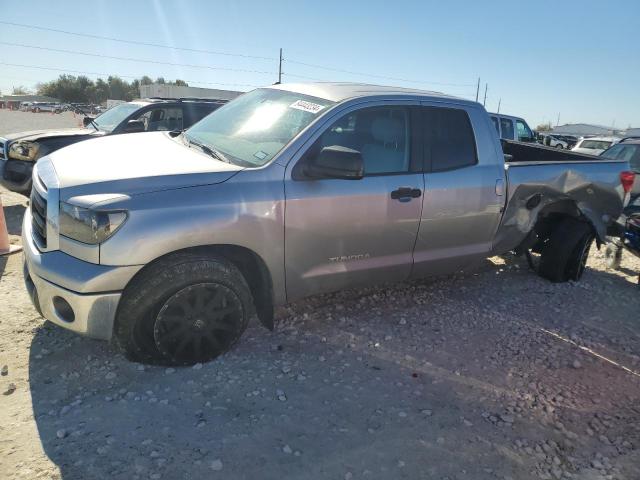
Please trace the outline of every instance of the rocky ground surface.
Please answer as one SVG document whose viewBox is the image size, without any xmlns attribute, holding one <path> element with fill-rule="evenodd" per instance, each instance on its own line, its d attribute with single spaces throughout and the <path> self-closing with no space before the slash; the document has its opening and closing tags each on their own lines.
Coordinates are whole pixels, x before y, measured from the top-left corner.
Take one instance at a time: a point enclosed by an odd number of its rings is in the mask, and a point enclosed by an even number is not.
<svg viewBox="0 0 640 480">
<path fill-rule="evenodd" d="M 22 284 L 20 254 L 0 259 L 0 478 L 13 479 L 325 479 L 639 479 L 640 471 L 640 288 L 635 284 L 640 261 L 625 254 L 620 271 L 606 271 L 602 252 L 593 251 L 583 282 L 554 285 L 535 276 L 519 258 L 494 257 L 473 271 L 447 277 L 313 297 L 278 310 L 276 332 L 270 333 L 254 322 L 234 350 L 212 363 L 186 368 L 149 367 L 128 362 L 108 343 L 85 339 L 43 321 L 32 307 Z M 16 243 L 26 198 L 1 191 L 11 236 Z"/>
</svg>

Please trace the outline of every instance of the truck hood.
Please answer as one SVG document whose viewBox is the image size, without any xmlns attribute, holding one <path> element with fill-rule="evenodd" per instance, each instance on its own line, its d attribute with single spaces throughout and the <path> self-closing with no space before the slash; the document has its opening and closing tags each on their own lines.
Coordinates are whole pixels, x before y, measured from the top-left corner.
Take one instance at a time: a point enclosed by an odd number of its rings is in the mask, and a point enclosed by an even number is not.
<svg viewBox="0 0 640 480">
<path fill-rule="evenodd" d="M 244 168 L 214 159 L 195 148 L 190 148 L 178 140 L 171 138 L 167 132 L 154 132 L 120 135 L 113 135 L 77 143 L 56 151 L 40 160 L 37 165 L 37 170 L 54 169 L 62 199 L 82 195 L 105 194 L 118 194 L 133 195 L 171 189 L 219 183 L 225 181 Z"/>
<path fill-rule="evenodd" d="M 96 131 L 94 128 L 69 128 L 65 129 L 33 131 L 14 133 L 5 135 L 3 137 L 10 141 L 21 140 L 37 141 L 46 138 L 76 136 L 85 136 L 94 135 L 99 136 L 104 135 L 105 132 Z"/>
</svg>

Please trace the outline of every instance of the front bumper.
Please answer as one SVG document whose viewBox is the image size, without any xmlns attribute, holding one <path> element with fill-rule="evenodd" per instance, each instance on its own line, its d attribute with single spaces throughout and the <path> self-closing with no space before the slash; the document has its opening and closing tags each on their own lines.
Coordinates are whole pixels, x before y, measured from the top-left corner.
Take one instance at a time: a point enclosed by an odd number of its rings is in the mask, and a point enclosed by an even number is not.
<svg viewBox="0 0 640 480">
<path fill-rule="evenodd" d="M 92 338 L 107 340 L 111 339 L 118 304 L 125 286 L 142 266 L 128 266 L 118 267 L 98 265 L 83 261 L 59 251 L 47 252 L 39 252 L 31 233 L 31 211 L 27 208 L 24 218 L 22 232 L 22 239 L 24 251 L 24 276 L 25 284 L 34 305 L 44 318 L 62 327 Z"/>
</svg>

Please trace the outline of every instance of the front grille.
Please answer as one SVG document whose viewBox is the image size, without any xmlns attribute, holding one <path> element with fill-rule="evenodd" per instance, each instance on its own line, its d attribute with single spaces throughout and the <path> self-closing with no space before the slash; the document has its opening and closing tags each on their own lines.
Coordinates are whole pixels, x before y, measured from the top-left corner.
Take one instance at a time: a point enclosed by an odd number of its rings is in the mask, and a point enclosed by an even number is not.
<svg viewBox="0 0 640 480">
<path fill-rule="evenodd" d="M 47 199 L 40 194 L 34 186 L 31 193 L 32 230 L 35 242 L 42 248 L 46 248 L 47 244 L 47 230 L 46 226 L 47 210 Z"/>
<path fill-rule="evenodd" d="M 0 140 L 0 160 L 2 160 L 6 159 L 5 148 L 5 142 L 4 140 Z"/>
</svg>

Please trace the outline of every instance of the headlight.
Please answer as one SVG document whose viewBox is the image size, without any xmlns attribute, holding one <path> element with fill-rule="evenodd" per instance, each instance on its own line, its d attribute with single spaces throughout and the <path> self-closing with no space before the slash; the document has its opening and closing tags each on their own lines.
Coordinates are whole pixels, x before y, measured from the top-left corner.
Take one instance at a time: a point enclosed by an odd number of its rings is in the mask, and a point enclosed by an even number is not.
<svg viewBox="0 0 640 480">
<path fill-rule="evenodd" d="M 59 216 L 60 234 L 83 243 L 92 244 L 98 244 L 103 242 L 113 235 L 125 221 L 127 217 L 127 213 L 123 211 L 97 211 L 61 202 Z"/>
<path fill-rule="evenodd" d="M 9 148 L 9 157 L 13 159 L 23 160 L 28 161 L 33 161 L 36 157 L 40 147 L 39 143 L 23 141 L 25 142 L 18 141 L 11 144 Z"/>
</svg>

